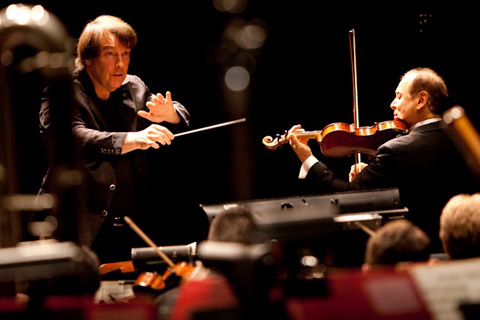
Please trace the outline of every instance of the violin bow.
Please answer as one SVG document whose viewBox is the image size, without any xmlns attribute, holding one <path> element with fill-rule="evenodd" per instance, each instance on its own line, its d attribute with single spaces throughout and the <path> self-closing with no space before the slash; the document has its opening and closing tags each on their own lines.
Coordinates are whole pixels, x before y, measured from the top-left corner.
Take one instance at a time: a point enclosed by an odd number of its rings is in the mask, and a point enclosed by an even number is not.
<svg viewBox="0 0 480 320">
<path fill-rule="evenodd" d="M 153 248 L 158 255 L 171 267 L 175 266 L 173 262 L 164 252 L 160 250 L 156 244 L 135 224 L 130 217 L 126 216 L 125 215 L 124 219 L 131 228 L 146 242 L 149 246 Z"/>
<path fill-rule="evenodd" d="M 353 94 L 353 117 L 355 128 L 360 128 L 359 121 L 358 94 L 357 77 L 357 73 L 356 50 L 356 45 L 355 30 L 353 29 L 349 31 L 350 41 L 350 48 L 352 72 Z M 355 155 L 355 173 L 357 174 L 359 173 L 357 164 L 361 161 L 361 154 L 357 152 Z"/>
</svg>

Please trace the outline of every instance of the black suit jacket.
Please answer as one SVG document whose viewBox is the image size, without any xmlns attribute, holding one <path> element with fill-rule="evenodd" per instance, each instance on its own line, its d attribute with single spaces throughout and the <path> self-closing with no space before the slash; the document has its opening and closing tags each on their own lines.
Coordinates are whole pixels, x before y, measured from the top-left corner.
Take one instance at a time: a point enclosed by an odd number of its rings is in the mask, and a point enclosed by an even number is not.
<svg viewBox="0 0 480 320">
<path fill-rule="evenodd" d="M 80 145 L 82 162 L 85 169 L 87 183 L 86 187 L 87 207 L 87 212 L 81 216 L 79 235 L 79 243 L 90 246 L 105 218 L 109 216 L 110 203 L 116 188 L 115 159 L 121 156 L 121 148 L 128 132 L 114 132 L 108 131 L 106 122 L 95 102 L 95 91 L 86 71 L 75 73 L 73 82 L 74 100 L 72 128 L 74 139 Z M 111 94 L 118 96 L 118 102 L 128 115 L 123 118 L 129 120 L 128 126 L 130 132 L 139 131 L 153 124 L 147 120 L 136 115 L 138 111 L 146 109 L 146 102 L 150 100 L 152 95 L 149 89 L 139 77 L 128 74 L 121 87 Z M 146 163 L 147 159 L 145 151 L 137 150 L 123 156 L 132 157 L 139 189 L 146 185 L 147 181 Z M 174 132 L 186 129 L 189 124 L 190 114 L 184 106 L 175 101 L 173 106 L 183 121 L 177 125 L 171 125 L 167 123 L 160 123 Z M 50 124 L 50 113 L 48 92 L 43 99 L 40 114 L 40 123 L 41 131 L 46 132 Z M 40 194 L 49 190 L 48 172 L 42 184 Z M 142 189 L 135 192 L 142 193 Z"/>
<path fill-rule="evenodd" d="M 321 162 L 316 163 L 307 174 L 307 179 L 319 186 L 321 192 L 399 187 L 401 204 L 409 209 L 408 219 L 428 233 L 433 243 L 433 250 L 442 251 L 438 235 L 439 229 L 439 218 L 443 207 L 452 196 L 461 193 L 472 193 L 478 190 L 477 186 L 478 182 L 474 179 L 465 162 L 442 128 L 440 121 L 414 128 L 408 135 L 399 136 L 387 142 L 379 147 L 374 159 L 361 172 L 355 180 L 349 183 L 336 177 L 334 173 Z"/>
</svg>

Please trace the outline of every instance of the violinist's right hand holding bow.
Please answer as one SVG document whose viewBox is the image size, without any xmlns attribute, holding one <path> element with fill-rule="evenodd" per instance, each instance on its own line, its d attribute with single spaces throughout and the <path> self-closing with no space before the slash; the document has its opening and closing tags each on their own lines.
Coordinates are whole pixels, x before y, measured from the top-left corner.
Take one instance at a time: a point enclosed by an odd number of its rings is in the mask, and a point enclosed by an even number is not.
<svg viewBox="0 0 480 320">
<path fill-rule="evenodd" d="M 301 128 L 301 125 L 295 125 L 288 131 L 287 138 L 289 141 L 290 145 L 302 163 L 308 158 L 312 155 L 312 151 L 310 147 L 308 145 L 308 139 L 298 139 L 298 138 L 295 133 L 298 133 L 305 132 L 305 130 Z"/>
<path fill-rule="evenodd" d="M 352 182 L 356 177 L 367 165 L 366 163 L 360 162 L 359 163 L 352 165 L 349 174 L 349 182 Z"/>
</svg>

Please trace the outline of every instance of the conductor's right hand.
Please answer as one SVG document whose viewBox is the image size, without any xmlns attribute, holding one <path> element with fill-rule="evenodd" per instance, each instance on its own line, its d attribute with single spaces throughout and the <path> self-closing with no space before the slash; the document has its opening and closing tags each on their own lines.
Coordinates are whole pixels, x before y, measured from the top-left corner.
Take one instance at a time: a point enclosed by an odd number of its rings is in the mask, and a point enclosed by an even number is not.
<svg viewBox="0 0 480 320">
<path fill-rule="evenodd" d="M 122 147 L 122 154 L 128 153 L 128 152 L 139 149 L 144 150 L 151 148 L 157 149 L 160 148 L 160 144 L 165 146 L 165 144 L 170 145 L 174 138 L 173 134 L 170 130 L 163 126 L 157 124 L 153 124 L 145 129 L 137 132 L 129 132 L 126 137 L 124 143 Z"/>
</svg>

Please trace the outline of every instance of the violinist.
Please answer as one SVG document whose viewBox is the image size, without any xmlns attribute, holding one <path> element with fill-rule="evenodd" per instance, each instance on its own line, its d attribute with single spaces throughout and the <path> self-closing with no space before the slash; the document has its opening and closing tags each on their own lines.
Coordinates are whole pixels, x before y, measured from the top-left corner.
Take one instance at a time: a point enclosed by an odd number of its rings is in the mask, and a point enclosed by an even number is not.
<svg viewBox="0 0 480 320">
<path fill-rule="evenodd" d="M 432 240 L 433 252 L 443 252 L 438 234 L 439 230 L 439 218 L 442 208 L 453 195 L 460 193 L 471 193 L 475 191 L 478 183 L 473 178 L 465 162 L 441 126 L 441 116 L 449 107 L 447 103 L 449 94 L 443 78 L 430 68 L 415 68 L 405 73 L 401 78 L 395 92 L 395 97 L 390 106 L 393 111 L 394 119 L 404 121 L 409 127 L 409 133 L 392 139 L 378 147 L 375 155 L 368 165 L 360 163 L 350 172 L 350 182 L 340 179 L 322 162 L 315 158 L 306 140 L 298 138 L 295 134 L 303 131 L 300 125 L 293 126 L 289 131 L 287 137 L 292 148 L 302 162 L 299 178 L 305 178 L 313 183 L 319 192 L 334 192 L 363 189 L 399 187 L 401 204 L 409 209 L 408 219 L 425 231 Z"/>
<path fill-rule="evenodd" d="M 129 24 L 117 17 L 104 15 L 88 23 L 85 27 L 78 41 L 76 67 L 73 77 L 74 103 L 72 128 L 74 137 L 81 147 L 83 164 L 86 172 L 87 212 L 81 221 L 80 240 L 82 245 L 90 246 L 98 255 L 101 263 L 129 260 L 131 248 L 135 246 L 142 246 L 143 242 L 130 229 L 123 220 L 124 215 L 130 215 L 143 225 L 149 225 L 147 212 L 154 211 L 145 204 L 155 201 L 159 203 L 159 193 L 149 188 L 166 182 L 148 183 L 147 163 L 149 159 L 145 150 L 156 149 L 169 145 L 173 142 L 173 131 L 185 130 L 189 126 L 190 116 L 186 108 L 181 104 L 173 100 L 171 92 L 153 94 L 141 79 L 128 73 L 131 55 L 137 43 L 137 36 L 135 31 Z M 50 125 L 50 114 L 48 94 L 41 105 L 40 116 L 41 131 L 45 133 Z M 46 175 L 40 192 L 49 191 L 49 180 Z M 170 170 L 155 163 L 155 171 Z M 162 229 L 169 231 L 172 226 L 163 225 Z"/>
</svg>

